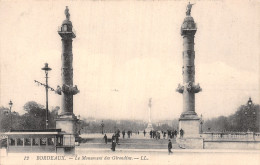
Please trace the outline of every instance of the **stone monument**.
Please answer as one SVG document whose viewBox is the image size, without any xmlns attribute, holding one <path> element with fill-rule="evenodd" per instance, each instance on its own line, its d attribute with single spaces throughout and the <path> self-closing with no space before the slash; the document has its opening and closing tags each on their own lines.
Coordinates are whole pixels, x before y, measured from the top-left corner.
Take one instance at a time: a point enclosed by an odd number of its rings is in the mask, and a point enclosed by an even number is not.
<svg viewBox="0 0 260 165">
<path fill-rule="evenodd" d="M 193 18 L 191 15 L 191 9 L 193 4 L 188 3 L 187 7 L 186 16 L 182 24 L 181 29 L 181 35 L 183 38 L 183 54 L 182 52 L 183 62 L 182 72 L 183 78 L 183 85 L 179 84 L 176 90 L 180 93 L 183 94 L 183 111 L 179 119 L 179 131 L 182 129 L 184 132 L 184 138 L 197 138 L 199 137 L 200 119 L 195 111 L 195 93 L 197 93 L 201 91 L 199 84 L 195 85 L 195 68 L 194 61 L 195 57 L 194 44 L 194 39 L 197 28 Z"/>
<path fill-rule="evenodd" d="M 77 94 L 79 91 L 76 85 L 73 88 L 73 68 L 72 63 L 73 59 L 72 48 L 72 39 L 76 37 L 75 32 L 74 34 L 72 23 L 70 20 L 70 15 L 68 7 L 66 6 L 65 12 L 66 18 L 63 22 L 61 27 L 59 27 L 58 34 L 60 35 L 62 43 L 62 52 L 61 56 L 62 66 L 61 70 L 62 82 L 62 87 L 58 86 L 57 90 L 55 91 L 62 97 L 61 102 L 61 112 L 56 120 L 56 127 L 57 129 L 61 129 L 68 135 L 64 135 L 65 145 L 69 142 L 75 141 L 75 137 L 78 135 L 77 126 L 77 117 L 74 115 L 73 110 L 73 95 Z M 66 140 L 69 139 L 71 140 Z"/>
<path fill-rule="evenodd" d="M 148 105 L 149 115 L 149 120 L 148 125 L 146 129 L 146 132 L 151 132 L 149 131 L 153 130 L 153 128 L 151 120 L 151 108 L 152 104 L 151 101 L 152 103 L 152 98 L 150 98 L 149 101 Z"/>
</svg>

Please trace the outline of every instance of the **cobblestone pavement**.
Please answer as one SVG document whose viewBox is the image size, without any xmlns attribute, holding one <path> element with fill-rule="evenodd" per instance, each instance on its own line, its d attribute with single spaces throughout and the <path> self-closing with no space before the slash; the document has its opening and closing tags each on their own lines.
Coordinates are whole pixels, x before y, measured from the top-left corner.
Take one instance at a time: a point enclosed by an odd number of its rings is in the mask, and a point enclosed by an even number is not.
<svg viewBox="0 0 260 165">
<path fill-rule="evenodd" d="M 75 153 L 73 156 L 67 155 L 64 157 L 57 157 L 57 155 L 52 153 L 36 153 L 32 154 L 22 153 L 10 153 L 7 157 L 1 149 L 0 158 L 0 165 L 15 165 L 19 164 L 21 165 L 26 164 L 44 165 L 48 164 L 67 165 L 82 165 L 87 164 L 91 165 L 96 164 L 126 165 L 133 164 L 162 165 L 234 165 L 260 165 L 260 150 L 221 150 L 199 149 L 180 149 L 173 138 L 172 140 L 173 144 L 173 154 L 169 155 L 167 149 L 168 139 L 150 139 L 148 136 L 144 137 L 143 134 L 134 135 L 130 138 L 120 139 L 120 145 L 117 145 L 115 152 L 111 151 L 111 142 L 105 145 L 103 138 L 104 135 L 100 134 L 91 135 L 83 135 L 82 137 L 86 140 L 85 143 L 81 143 L 80 146 L 76 146 Z M 56 158 L 61 160 L 52 160 Z M 107 137 L 112 137 L 112 134 Z"/>
</svg>

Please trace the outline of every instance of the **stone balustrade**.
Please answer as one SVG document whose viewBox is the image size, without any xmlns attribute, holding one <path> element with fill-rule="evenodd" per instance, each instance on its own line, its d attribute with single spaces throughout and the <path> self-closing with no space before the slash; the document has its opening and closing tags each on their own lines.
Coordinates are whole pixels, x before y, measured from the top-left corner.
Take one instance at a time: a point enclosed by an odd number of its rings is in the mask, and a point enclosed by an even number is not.
<svg viewBox="0 0 260 165">
<path fill-rule="evenodd" d="M 201 134 L 201 137 L 205 139 L 206 140 L 231 140 L 252 141 L 260 141 L 260 133 L 248 132 L 205 132 Z"/>
</svg>

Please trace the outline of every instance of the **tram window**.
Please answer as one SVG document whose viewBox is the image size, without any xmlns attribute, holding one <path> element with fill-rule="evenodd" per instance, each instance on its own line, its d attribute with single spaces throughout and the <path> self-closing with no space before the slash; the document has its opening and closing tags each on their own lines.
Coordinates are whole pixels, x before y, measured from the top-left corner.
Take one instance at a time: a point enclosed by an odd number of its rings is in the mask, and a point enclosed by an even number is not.
<svg viewBox="0 0 260 165">
<path fill-rule="evenodd" d="M 54 138 L 48 138 L 48 145 L 54 145 Z"/>
<path fill-rule="evenodd" d="M 38 147 L 39 143 L 39 139 L 37 138 L 35 139 L 33 139 L 32 144 L 33 145 L 35 146 L 36 144 Z"/>
<path fill-rule="evenodd" d="M 17 138 L 17 146 L 22 146 L 23 144 L 23 140 L 21 138 Z"/>
<path fill-rule="evenodd" d="M 46 138 L 40 138 L 40 145 L 46 145 Z"/>
<path fill-rule="evenodd" d="M 26 138 L 25 140 L 25 144 L 26 146 L 30 146 L 31 144 L 31 139 L 30 138 Z"/>
<path fill-rule="evenodd" d="M 12 138 L 10 138 L 9 141 L 9 145 L 14 146 L 15 144 L 15 140 Z"/>
</svg>

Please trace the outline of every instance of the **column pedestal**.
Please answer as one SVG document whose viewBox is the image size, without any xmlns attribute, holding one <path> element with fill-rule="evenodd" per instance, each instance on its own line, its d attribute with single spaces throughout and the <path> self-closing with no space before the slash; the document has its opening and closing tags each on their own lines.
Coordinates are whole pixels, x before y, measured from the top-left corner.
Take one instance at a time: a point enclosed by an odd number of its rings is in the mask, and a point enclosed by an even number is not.
<svg viewBox="0 0 260 165">
<path fill-rule="evenodd" d="M 76 139 L 78 136 L 77 118 L 73 115 L 63 115 L 56 119 L 56 127 L 57 129 L 61 129 L 63 133 L 63 145 L 59 147 L 57 147 L 57 154 L 75 154 L 75 143 Z"/>
<path fill-rule="evenodd" d="M 149 133 L 149 132 L 153 130 L 152 123 L 148 123 L 148 125 L 146 129 L 144 130 Z"/>
<path fill-rule="evenodd" d="M 177 138 L 176 141 L 178 144 L 180 148 L 187 149 L 202 149 L 204 148 L 203 144 L 204 145 L 203 139 L 204 141 L 204 139 L 200 137 L 196 137 L 198 138 Z"/>
<path fill-rule="evenodd" d="M 182 116 L 179 120 L 179 132 L 181 128 L 184 132 L 182 139 L 180 136 L 175 140 L 179 144 L 180 148 L 195 149 L 203 149 L 203 139 L 200 135 L 200 118 L 196 115 L 184 115 L 184 117 Z"/>
<path fill-rule="evenodd" d="M 182 129 L 184 132 L 183 138 L 195 138 L 200 137 L 200 120 L 198 116 L 189 116 L 189 118 L 186 117 L 182 118 L 182 116 L 179 120 L 179 132 Z"/>
<path fill-rule="evenodd" d="M 62 129 L 62 131 L 67 132 L 65 133 L 70 134 L 77 135 L 78 134 L 77 129 L 77 118 L 73 115 L 64 115 L 60 116 L 60 117 L 56 119 L 56 129 Z"/>
</svg>

